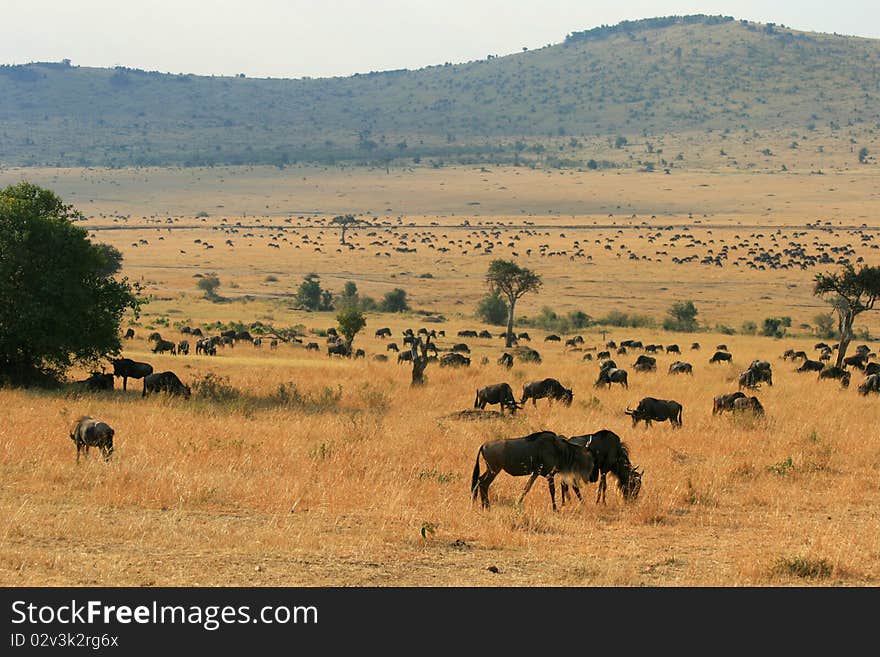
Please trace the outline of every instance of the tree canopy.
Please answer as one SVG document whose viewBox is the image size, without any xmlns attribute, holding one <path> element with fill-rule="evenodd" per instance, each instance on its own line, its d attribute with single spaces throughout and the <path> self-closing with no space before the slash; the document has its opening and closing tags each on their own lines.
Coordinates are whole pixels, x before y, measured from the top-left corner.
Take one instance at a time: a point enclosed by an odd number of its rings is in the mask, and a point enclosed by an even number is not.
<svg viewBox="0 0 880 657">
<path fill-rule="evenodd" d="M 517 300 L 527 293 L 539 291 L 543 284 L 540 276 L 529 269 L 521 267 L 513 261 L 500 259 L 491 261 L 486 277 L 486 281 L 490 292 L 504 295 L 507 299 L 509 309 L 506 342 L 507 347 L 511 347 L 515 305 Z"/>
<path fill-rule="evenodd" d="M 61 378 L 73 364 L 95 363 L 104 356 L 117 353 L 120 348 L 120 325 L 125 311 L 131 309 L 137 314 L 143 301 L 125 277 L 118 281 L 112 276 L 122 263 L 117 249 L 91 243 L 85 229 L 73 224 L 83 216 L 51 191 L 26 182 L 0 190 L 0 311 L 0 377 L 16 385 Z"/>
<path fill-rule="evenodd" d="M 350 347 L 355 336 L 359 332 L 366 326 L 366 320 L 363 314 L 355 307 L 349 306 L 340 311 L 337 316 L 337 321 L 340 333 L 344 336 L 349 347 Z"/>
<path fill-rule="evenodd" d="M 686 332 L 693 332 L 697 330 L 698 326 L 696 318 L 698 311 L 693 301 L 675 301 L 667 311 L 667 317 L 664 321 L 663 325 L 664 329 L 668 330 Z"/>
<path fill-rule="evenodd" d="M 854 337 L 852 328 L 855 318 L 863 312 L 873 310 L 880 295 L 880 267 L 864 265 L 857 271 L 852 264 L 845 264 L 840 272 L 832 273 L 821 273 L 815 275 L 814 295 L 826 298 L 838 316 L 838 329 L 840 340 L 836 364 L 841 367 L 848 345 Z"/>
</svg>

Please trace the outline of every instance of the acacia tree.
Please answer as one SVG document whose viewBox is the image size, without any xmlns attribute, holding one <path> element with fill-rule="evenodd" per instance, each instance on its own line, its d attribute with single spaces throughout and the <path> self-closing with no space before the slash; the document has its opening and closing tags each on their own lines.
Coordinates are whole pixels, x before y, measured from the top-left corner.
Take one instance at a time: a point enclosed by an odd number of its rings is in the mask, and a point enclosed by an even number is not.
<svg viewBox="0 0 880 657">
<path fill-rule="evenodd" d="M 83 216 L 49 190 L 25 182 L 0 190 L 0 346 L 0 378 L 15 384 L 26 384 L 60 379 L 74 363 L 93 364 L 107 355 L 117 353 L 121 347 L 119 333 L 123 315 L 129 308 L 137 314 L 143 300 L 137 294 L 137 286 L 112 277 L 121 262 L 117 251 L 91 243 L 86 229 L 73 224 Z"/>
<path fill-rule="evenodd" d="M 508 306 L 508 316 L 506 338 L 506 347 L 508 348 L 512 346 L 514 314 L 516 301 L 526 293 L 539 291 L 543 284 L 540 276 L 529 269 L 518 266 L 514 261 L 496 259 L 491 263 L 486 276 L 487 285 L 492 293 L 501 294 L 507 298 Z"/>
<path fill-rule="evenodd" d="M 351 214 L 341 215 L 335 217 L 331 220 L 331 224 L 333 224 L 341 226 L 341 244 L 345 245 L 346 243 L 345 238 L 346 232 L 349 228 L 364 224 L 362 220 L 357 218 Z"/>
<path fill-rule="evenodd" d="M 347 346 L 350 348 L 356 334 L 366 326 L 366 320 L 363 314 L 354 307 L 349 306 L 340 311 L 337 316 L 337 321 L 340 333 L 345 337 Z"/>
<path fill-rule="evenodd" d="M 862 266 L 857 272 L 851 264 L 846 264 L 839 273 L 816 274 L 815 278 L 814 295 L 826 298 L 838 317 L 839 344 L 836 365 L 841 368 L 849 344 L 854 336 L 852 328 L 855 318 L 863 312 L 874 309 L 875 304 L 880 296 L 880 267 Z"/>
</svg>

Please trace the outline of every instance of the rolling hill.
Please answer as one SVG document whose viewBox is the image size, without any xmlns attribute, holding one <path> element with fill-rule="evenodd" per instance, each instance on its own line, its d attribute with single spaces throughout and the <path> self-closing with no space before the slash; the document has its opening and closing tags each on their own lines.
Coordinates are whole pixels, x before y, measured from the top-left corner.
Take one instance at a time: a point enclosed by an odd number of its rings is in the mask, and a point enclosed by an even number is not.
<svg viewBox="0 0 880 657">
<path fill-rule="evenodd" d="M 384 164 L 405 162 L 516 163 L 549 166 L 633 166 L 645 163 L 619 152 L 635 140 L 685 134 L 751 136 L 755 131 L 847 133 L 833 148 L 852 149 L 856 135 L 871 135 L 880 124 L 880 40 L 806 32 L 723 17 L 704 15 L 647 19 L 568 34 L 563 43 L 512 55 L 459 64 L 322 79 L 258 79 L 167 74 L 120 67 L 109 69 L 79 67 L 67 62 L 0 66 L 0 166 L 130 166 L 273 164 L 280 166 L 295 162 Z M 672 155 L 654 159 L 659 166 L 677 166 Z"/>
</svg>

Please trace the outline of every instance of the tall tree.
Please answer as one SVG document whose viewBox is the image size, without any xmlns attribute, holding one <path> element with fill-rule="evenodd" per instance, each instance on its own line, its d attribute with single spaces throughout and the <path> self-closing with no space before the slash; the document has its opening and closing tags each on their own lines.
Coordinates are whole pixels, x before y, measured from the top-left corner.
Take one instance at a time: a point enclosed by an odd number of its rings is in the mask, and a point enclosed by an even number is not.
<svg viewBox="0 0 880 657">
<path fill-rule="evenodd" d="M 331 220 L 331 224 L 333 224 L 341 226 L 341 244 L 345 245 L 346 243 L 345 239 L 346 231 L 350 228 L 355 227 L 364 223 L 362 220 L 357 218 L 351 214 L 341 215 L 335 217 Z"/>
<path fill-rule="evenodd" d="M 863 312 L 874 309 L 875 304 L 880 296 L 880 267 L 862 266 L 857 272 L 852 264 L 845 264 L 841 272 L 833 273 L 817 274 L 815 278 L 814 295 L 826 298 L 838 317 L 839 342 L 836 365 L 841 368 L 848 346 L 854 337 L 852 328 L 855 318 Z"/>
<path fill-rule="evenodd" d="M 366 325 L 366 320 L 363 314 L 355 307 L 349 306 L 340 311 L 337 316 L 337 321 L 340 333 L 345 337 L 347 346 L 350 348 L 354 338 Z"/>
<path fill-rule="evenodd" d="M 518 299 L 530 292 L 537 292 L 543 284 L 540 276 L 529 269 L 518 266 L 514 261 L 496 259 L 491 263 L 486 277 L 486 281 L 491 292 L 504 295 L 507 299 L 508 305 L 508 317 L 506 339 L 506 347 L 511 347 L 512 343 L 515 306 Z"/>
<path fill-rule="evenodd" d="M 101 358 L 118 352 L 121 346 L 119 334 L 123 315 L 129 308 L 137 314 L 143 301 L 126 278 L 118 280 L 112 276 L 117 264 L 113 251 L 89 242 L 87 230 L 73 224 L 83 216 L 49 190 L 25 182 L 0 190 L 0 344 L 0 378 L 18 385 L 61 378 L 74 363 L 94 364 Z"/>
</svg>

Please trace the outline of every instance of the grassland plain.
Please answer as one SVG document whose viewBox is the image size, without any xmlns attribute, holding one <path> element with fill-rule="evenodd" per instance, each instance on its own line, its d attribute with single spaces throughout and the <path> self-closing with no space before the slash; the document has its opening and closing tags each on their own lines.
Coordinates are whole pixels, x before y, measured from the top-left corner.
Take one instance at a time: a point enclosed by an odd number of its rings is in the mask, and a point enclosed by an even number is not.
<svg viewBox="0 0 880 657">
<path fill-rule="evenodd" d="M 856 236 L 876 233 L 877 186 L 871 176 L 813 176 L 627 175 L 587 179 L 604 208 L 577 213 L 578 177 L 519 171 L 432 170 L 390 176 L 383 171 L 299 171 L 300 187 L 290 172 L 235 169 L 194 171 L 0 171 L 2 185 L 24 177 L 53 188 L 82 209 L 96 240 L 115 244 L 125 253 L 124 274 L 142 282 L 152 297 L 123 353 L 196 384 L 212 373 L 220 384 L 196 386 L 191 401 L 142 396 L 136 383 L 126 392 L 82 395 L 16 390 L 0 390 L 6 420 L 0 428 L 0 582 L 5 584 L 206 585 L 875 585 L 880 581 L 879 403 L 833 382 L 820 382 L 779 357 L 787 347 L 814 353 L 810 329 L 798 327 L 826 307 L 809 293 L 814 269 L 760 270 L 671 262 L 676 244 L 647 243 L 648 233 L 671 224 L 701 240 L 684 254 L 747 238 L 763 250 L 774 248 L 773 237 L 851 247 L 870 264 L 877 264 L 877 251 Z M 389 325 L 397 342 L 404 327 L 443 328 L 447 348 L 460 328 L 485 328 L 471 317 L 490 258 L 513 256 L 506 246 L 519 229 L 549 234 L 519 235 L 534 251 L 516 258 L 545 276 L 546 289 L 522 304 L 521 317 L 548 305 L 560 310 L 580 308 L 596 316 L 615 309 L 661 316 L 672 299 L 694 298 L 707 326 L 790 314 L 797 337 L 778 339 L 710 332 L 675 334 L 652 328 L 581 330 L 589 346 L 629 338 L 681 346 L 694 378 L 666 375 L 672 356 L 660 355 L 657 374 L 631 373 L 630 390 L 593 388 L 598 366 L 529 328 L 544 360 L 540 365 L 518 363 L 509 371 L 496 366 L 501 340 L 470 340 L 473 367 L 455 371 L 429 365 L 427 386 L 412 390 L 408 366 L 369 360 L 387 349 L 373 331 Z M 639 501 L 624 505 L 611 479 L 607 506 L 593 504 L 593 491 L 553 515 L 544 484 L 515 506 L 525 479 L 499 475 L 489 492 L 494 506 L 487 512 L 470 503 L 470 476 L 480 443 L 547 428 L 570 436 L 607 427 L 621 435 L 646 473 Z M 328 328 L 334 314 L 292 310 L 292 294 L 304 274 L 312 270 L 335 292 L 350 278 L 367 295 L 403 286 L 415 307 L 447 317 L 442 324 L 425 324 L 423 314 L 368 314 L 367 328 L 354 342 L 369 354 L 365 362 L 333 359 L 284 343 L 275 351 L 243 344 L 212 357 L 153 356 L 145 337 L 154 328 L 171 340 L 185 338 L 174 325 L 237 321 Z M 518 394 L 523 383 L 548 375 L 575 389 L 571 408 L 540 401 L 509 418 L 467 422 L 446 416 L 472 406 L 476 387 L 507 380 Z M 757 392 L 768 413 L 765 419 L 711 415 L 712 395 L 736 390 L 736 375 L 755 357 L 773 363 L 775 384 Z M 77 467 L 68 427 L 81 413 L 97 416 L 116 428 L 116 452 L 108 465 L 93 455 Z M 647 395 L 682 402 L 684 427 L 674 432 L 667 424 L 634 429 L 623 411 Z M 351 232 L 354 250 L 340 250 L 338 231 L 319 224 L 335 213 L 368 209 L 378 225 Z M 217 271 L 224 303 L 200 299 L 193 274 Z M 475 254 L 471 230 L 502 231 L 491 257 Z M 589 234 L 592 265 L 558 253 Z M 734 365 L 708 365 L 714 345 L 724 342 L 734 355 Z M 620 241 L 653 260 L 618 259 Z M 506 195 L 516 192 L 527 211 L 512 213 Z M 877 332 L 877 318 L 868 314 L 856 326 Z M 398 252 L 402 232 L 418 253 Z M 614 357 L 630 370 L 636 353 Z M 435 250 L 418 241 L 433 236 Z"/>
</svg>

